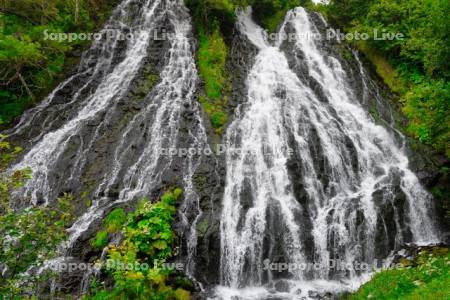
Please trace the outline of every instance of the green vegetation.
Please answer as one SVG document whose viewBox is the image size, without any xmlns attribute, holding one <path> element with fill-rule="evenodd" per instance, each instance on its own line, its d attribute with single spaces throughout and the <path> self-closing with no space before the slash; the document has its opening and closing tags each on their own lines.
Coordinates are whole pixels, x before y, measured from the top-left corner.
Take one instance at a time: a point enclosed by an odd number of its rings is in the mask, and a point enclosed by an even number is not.
<svg viewBox="0 0 450 300">
<path fill-rule="evenodd" d="M 201 96 L 200 101 L 206 113 L 210 116 L 213 127 L 220 133 L 221 129 L 227 122 L 228 117 L 226 111 L 228 95 L 222 95 L 229 92 L 229 79 L 226 70 L 226 62 L 228 54 L 228 49 L 219 30 L 217 29 L 209 35 L 203 32 L 199 32 L 199 49 L 198 53 L 199 71 L 205 83 L 205 90 L 206 96 Z"/>
<path fill-rule="evenodd" d="M 217 100 L 221 98 L 224 87 L 227 80 L 225 72 L 225 66 L 228 53 L 227 47 L 218 29 L 217 28 L 214 32 L 207 36 L 204 32 L 200 32 L 199 36 L 200 36 L 199 40 L 200 46 L 198 55 L 200 72 L 204 78 L 208 78 L 205 81 L 205 90 L 207 97 Z"/>
<path fill-rule="evenodd" d="M 56 205 L 52 208 L 48 207 L 31 207 L 19 210 L 14 210 L 10 207 L 11 201 L 11 193 L 16 189 L 22 186 L 26 180 L 30 178 L 31 174 L 29 170 L 16 171 L 11 175 L 7 175 L 5 171 L 7 164 L 22 150 L 17 147 L 12 147 L 6 140 L 6 136 L 0 136 L 0 156 L 1 160 L 0 167 L 0 264 L 4 272 L 0 281 L 0 295 L 10 299 L 19 299 L 23 294 L 35 295 L 38 289 L 39 283 L 49 279 L 53 274 L 46 272 L 34 278 L 23 274 L 31 267 L 40 266 L 46 260 L 55 257 L 58 245 L 67 238 L 66 229 L 72 221 L 73 209 L 71 205 L 73 197 L 67 194 L 59 198 Z"/>
<path fill-rule="evenodd" d="M 450 108 L 450 86 L 449 81 L 450 67 L 450 43 L 448 34 L 450 26 L 450 2 L 443 0 L 404 0 L 400 1 L 386 0 L 355 0 L 335 1 L 331 0 L 330 5 L 321 8 L 331 19 L 347 32 L 369 33 L 369 40 L 356 42 L 356 46 L 368 57 L 375 66 L 378 73 L 392 90 L 400 96 L 403 107 L 403 111 L 409 119 L 408 132 L 422 142 L 432 146 L 439 152 L 444 153 L 450 158 L 450 116 L 448 112 Z M 382 33 L 400 33 L 404 35 L 404 39 L 385 40 L 375 39 L 375 34 L 379 38 Z"/>
<path fill-rule="evenodd" d="M 106 231 L 112 233 L 112 232 L 116 232 L 120 230 L 127 219 L 127 217 L 123 209 L 121 208 L 117 208 L 112 211 L 112 212 L 108 214 L 104 221 L 104 226 Z"/>
<path fill-rule="evenodd" d="M 48 38 L 51 33 L 92 32 L 95 28 L 97 23 L 103 22 L 114 3 L 104 0 L 72 0 L 68 1 L 60 0 L 43 1 L 39 0 L 0 0 L 0 124 L 10 122 L 28 107 L 48 93 L 55 85 L 66 67 L 74 64 L 76 59 L 70 57 L 72 50 L 80 48 L 86 43 L 80 40 L 74 41 L 55 41 Z"/>
<path fill-rule="evenodd" d="M 450 295 L 450 256 L 448 248 L 437 248 L 432 251 L 424 251 L 412 262 L 405 260 L 402 263 L 405 267 L 387 270 L 376 274 L 373 279 L 364 285 L 355 293 L 343 298 L 348 300 L 383 299 L 415 300 L 424 299 L 449 299 Z"/>
<path fill-rule="evenodd" d="M 196 1 L 191 0 L 186 3 L 190 9 L 195 23 L 199 43 L 199 47 L 197 57 L 200 75 L 205 84 L 204 93 L 198 100 L 209 117 L 212 125 L 215 129 L 217 134 L 221 134 L 223 127 L 228 122 L 227 106 L 230 89 L 230 78 L 226 68 L 226 64 L 229 52 L 229 49 L 225 42 L 225 36 L 234 25 L 236 5 L 234 1 L 222 0 L 212 1 L 208 0 Z"/>
<path fill-rule="evenodd" d="M 91 244 L 93 248 L 98 250 L 102 249 L 108 245 L 108 232 L 104 230 L 102 230 L 98 232 L 95 237 L 91 242 Z"/>
<path fill-rule="evenodd" d="M 123 224 L 125 224 L 127 220 L 127 216 L 122 208 L 116 208 L 107 215 L 103 222 L 103 229 L 99 231 L 91 241 L 91 246 L 96 250 L 100 250 L 108 246 L 109 238 L 109 233 L 116 233 L 122 229 Z"/>
<path fill-rule="evenodd" d="M 291 9 L 300 6 L 306 7 L 311 5 L 311 1 L 307 0 L 260 0 L 258 1 L 253 1 L 252 5 L 254 10 L 255 16 L 262 26 L 270 32 L 276 32 L 277 28 L 283 21 L 287 12 Z"/>
<path fill-rule="evenodd" d="M 22 148 L 18 147 L 13 147 L 10 143 L 6 141 L 7 136 L 0 135 L 0 215 L 6 213 L 10 211 L 10 201 L 11 193 L 16 189 L 21 187 L 27 179 L 29 179 L 31 174 L 30 170 L 20 170 L 16 171 L 11 175 L 6 174 L 6 169 L 8 165 L 16 156 L 22 152 Z"/>
<path fill-rule="evenodd" d="M 165 261 L 175 255 L 173 247 L 176 241 L 176 237 L 172 229 L 172 225 L 176 210 L 175 205 L 182 193 L 182 189 L 174 188 L 164 194 L 158 202 L 152 203 L 147 200 L 143 200 L 135 211 L 126 216 L 126 222 L 121 226 L 120 231 L 124 238 L 121 244 L 117 246 L 111 245 L 108 249 L 108 258 L 106 271 L 114 283 L 110 286 L 101 287 L 96 286 L 89 299 L 177 299 L 181 300 L 190 299 L 190 293 L 182 287 L 188 285 L 181 280 L 173 280 L 174 273 L 172 269 L 164 267 Z M 124 214 L 122 210 L 117 209 L 108 215 L 104 222 L 106 226 L 113 224 L 118 225 L 124 222 Z"/>
<path fill-rule="evenodd" d="M 108 245 L 109 239 L 109 233 L 115 233 L 121 230 L 123 225 L 127 222 L 127 217 L 125 211 L 121 208 L 116 208 L 107 215 L 103 222 L 103 229 L 99 231 L 96 235 L 91 241 L 91 245 L 94 249 L 99 250 L 103 249 Z"/>
</svg>

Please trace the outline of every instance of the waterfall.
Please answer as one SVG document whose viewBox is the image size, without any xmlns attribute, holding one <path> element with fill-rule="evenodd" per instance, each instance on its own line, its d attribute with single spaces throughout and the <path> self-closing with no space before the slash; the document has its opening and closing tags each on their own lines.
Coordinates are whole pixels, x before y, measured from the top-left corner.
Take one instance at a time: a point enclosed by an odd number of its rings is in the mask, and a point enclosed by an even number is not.
<svg viewBox="0 0 450 300">
<path fill-rule="evenodd" d="M 78 69 L 40 104 L 26 112 L 15 127 L 5 132 L 13 141 L 22 145 L 25 152 L 9 170 L 30 168 L 33 175 L 15 194 L 16 206 L 52 205 L 63 192 L 72 192 L 81 196 L 75 202 L 77 219 L 68 231 L 70 235 L 57 257 L 44 263 L 37 273 L 42 272 L 53 263 L 87 261 L 91 259 L 82 249 L 98 230 L 105 216 L 116 207 L 130 208 L 140 199 L 157 195 L 170 186 L 177 185 L 183 188 L 183 201 L 179 203 L 176 231 L 182 241 L 179 259 L 185 263 L 186 275 L 206 281 L 207 272 L 220 261 L 220 285 L 214 288 L 212 297 L 223 299 L 299 299 L 356 288 L 371 276 L 371 268 L 407 243 L 426 244 L 440 241 L 432 219 L 431 197 L 409 167 L 405 138 L 395 129 L 393 112 L 388 108 L 380 123 L 368 113 L 367 102 L 374 96 L 377 108 L 386 107 L 386 102 L 354 52 L 356 76 L 350 72 L 338 51 L 331 51 L 336 42 L 325 39 L 326 20 L 300 7 L 289 11 L 279 28 L 277 40 L 269 40 L 263 29 L 253 22 L 251 9 L 238 11 L 237 27 L 240 37 L 257 49 L 246 78 L 246 98 L 242 99 L 226 132 L 225 183 L 222 206 L 214 204 L 221 189 L 222 162 L 219 156 L 208 159 L 196 151 L 173 154 L 170 150 L 201 149 L 212 154 L 197 97 L 199 82 L 194 55 L 195 45 L 189 13 L 182 0 L 123 0 L 89 49 L 83 55 Z M 98 268 L 80 275 L 78 292 L 83 295 Z M 197 236 L 197 224 L 204 216 L 206 225 L 209 237 Z M 214 257 L 205 248 L 217 246 L 220 232 L 220 256 Z M 369 269 L 358 269 L 354 263 L 369 265 Z M 93 203 L 82 204 L 85 194 Z M 196 183 L 203 186 L 199 188 L 202 201 L 196 191 Z M 57 291 L 58 287 L 55 280 L 50 290 Z M 213 190 L 203 185 L 215 183 Z"/>
<path fill-rule="evenodd" d="M 238 29 L 259 50 L 247 79 L 248 92 L 246 101 L 238 108 L 235 117 L 227 132 L 226 183 L 224 195 L 221 228 L 221 285 L 216 290 L 218 297 L 225 299 L 264 299 L 272 297 L 299 299 L 314 290 L 327 292 L 346 288 L 366 278 L 367 273 L 357 269 L 339 270 L 329 265 L 331 260 L 352 264 L 356 262 L 372 264 L 376 259 L 384 259 L 392 251 L 407 243 L 425 243 L 439 240 L 429 216 L 431 197 L 421 186 L 416 176 L 408 167 L 408 159 L 403 150 L 389 131 L 375 122 L 361 104 L 339 59 L 323 50 L 327 42 L 313 20 L 313 16 L 301 7 L 288 12 L 278 34 L 294 33 L 295 43 L 280 38 L 274 43 L 267 40 L 261 28 L 252 21 L 250 9 L 238 13 Z M 292 266 L 280 271 L 269 268 L 277 263 Z M 320 268 L 303 268 L 309 264 L 317 264 Z M 320 35 L 320 40 L 310 38 Z"/>
<path fill-rule="evenodd" d="M 77 255 L 75 248 L 91 237 L 106 214 L 116 207 L 150 196 L 161 189 L 177 183 L 184 189 L 184 197 L 179 209 L 182 232 L 178 232 L 186 242 L 186 272 L 192 275 L 195 265 L 196 222 L 201 214 L 199 200 L 194 188 L 192 177 L 202 157 L 196 155 L 167 155 L 168 149 L 181 148 L 208 148 L 199 107 L 195 97 L 198 79 L 194 55 L 194 43 L 188 10 L 180 0 L 147 0 L 143 1 L 123 0 L 101 32 L 102 37 L 84 54 L 78 72 L 60 85 L 42 104 L 25 113 L 18 125 L 7 133 L 13 139 L 28 138 L 31 144 L 25 146 L 25 155 L 12 169 L 31 168 L 33 176 L 19 192 L 21 199 L 29 199 L 32 204 L 51 204 L 60 193 L 75 187 L 83 186 L 84 180 L 94 168 L 98 170 L 90 181 L 93 204 L 83 212 L 69 230 L 71 236 L 64 248 L 65 256 Z M 154 59 L 152 72 L 158 77 L 158 82 L 141 96 L 136 96 L 136 86 L 149 64 Z M 154 32 L 167 32 L 166 38 L 162 41 L 155 39 Z M 152 57 L 160 52 L 160 57 Z M 111 30 L 117 33 L 111 36 Z"/>
</svg>

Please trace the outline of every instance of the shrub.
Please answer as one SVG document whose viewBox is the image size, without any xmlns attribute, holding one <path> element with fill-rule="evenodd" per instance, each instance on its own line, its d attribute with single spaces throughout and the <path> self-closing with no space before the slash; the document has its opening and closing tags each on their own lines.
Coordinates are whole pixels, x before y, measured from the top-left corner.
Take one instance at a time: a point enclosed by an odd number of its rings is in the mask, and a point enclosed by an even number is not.
<svg viewBox="0 0 450 300">
<path fill-rule="evenodd" d="M 164 267 L 163 263 L 174 255 L 173 246 L 177 238 L 171 228 L 176 210 L 175 205 L 182 193 L 182 189 L 174 188 L 164 194 L 158 202 L 152 203 L 145 199 L 139 204 L 137 210 L 127 215 L 127 222 L 122 227 L 121 231 L 124 237 L 123 242 L 118 246 L 109 246 L 108 251 L 108 261 L 107 265 L 111 266 L 107 271 L 113 281 L 113 285 L 106 289 L 96 291 L 91 299 L 177 299 L 181 300 L 190 299 L 190 293 L 180 287 L 174 286 L 169 286 L 167 282 L 173 271 Z M 136 266 L 136 264 L 142 266 L 146 264 L 148 268 L 125 269 L 121 266 Z"/>
</svg>

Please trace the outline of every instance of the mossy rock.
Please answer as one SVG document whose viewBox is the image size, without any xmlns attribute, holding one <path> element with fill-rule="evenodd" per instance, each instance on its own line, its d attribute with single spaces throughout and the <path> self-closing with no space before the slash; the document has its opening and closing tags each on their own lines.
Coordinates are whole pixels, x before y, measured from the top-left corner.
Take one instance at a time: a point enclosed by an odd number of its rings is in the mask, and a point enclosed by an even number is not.
<svg viewBox="0 0 450 300">
<path fill-rule="evenodd" d="M 206 219 L 204 219 L 198 223 L 197 226 L 197 232 L 198 232 L 200 236 L 204 236 L 208 230 L 209 226 L 209 221 Z"/>
</svg>

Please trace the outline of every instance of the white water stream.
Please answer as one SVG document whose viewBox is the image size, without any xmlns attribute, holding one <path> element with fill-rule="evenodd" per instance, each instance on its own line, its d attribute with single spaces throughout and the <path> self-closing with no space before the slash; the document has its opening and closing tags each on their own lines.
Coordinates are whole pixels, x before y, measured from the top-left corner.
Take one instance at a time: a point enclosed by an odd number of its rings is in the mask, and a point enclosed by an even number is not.
<svg viewBox="0 0 450 300">
<path fill-rule="evenodd" d="M 180 204 L 179 217 L 184 228 L 187 247 L 186 271 L 189 276 L 195 271 L 196 223 L 201 214 L 198 197 L 194 189 L 192 177 L 202 157 L 189 154 L 183 158 L 169 155 L 167 150 L 179 147 L 207 148 L 207 138 L 203 126 L 199 105 L 194 99 L 198 78 L 193 50 L 192 30 L 190 16 L 181 0 L 149 0 L 138 2 L 131 0 L 125 0 L 119 6 L 102 32 L 113 29 L 125 35 L 130 33 L 133 38 L 119 41 L 120 35 L 94 43 L 87 56 L 83 57 L 80 69 L 84 66 L 90 69 L 73 76 L 63 83 L 39 106 L 26 113 L 20 122 L 11 132 L 11 136 L 20 134 L 32 127 L 35 118 L 44 115 L 56 107 L 62 113 L 70 104 L 79 103 L 78 109 L 58 128 L 48 132 L 43 128 L 35 143 L 22 159 L 13 169 L 31 168 L 33 176 L 19 193 L 21 198 L 29 197 L 32 203 L 51 203 L 58 196 L 60 183 L 79 181 L 85 169 L 91 167 L 86 165 L 88 155 L 94 151 L 93 146 L 100 137 L 100 128 L 113 126 L 111 117 L 120 107 L 119 103 L 128 93 L 132 83 L 138 76 L 149 55 L 148 50 L 155 41 L 153 34 L 162 24 L 168 27 L 168 48 L 163 57 L 165 64 L 159 76 L 159 82 L 145 98 L 146 106 L 130 118 L 122 129 L 107 171 L 96 188 L 92 205 L 80 216 L 69 230 L 70 237 L 63 250 L 66 257 L 73 256 L 73 248 L 83 237 L 94 234 L 95 227 L 111 209 L 146 197 L 163 186 L 162 177 L 167 171 L 178 168 L 182 175 L 181 181 L 184 202 Z M 55 106 L 52 100 L 60 90 L 76 82 L 78 76 L 91 75 L 85 85 L 61 105 Z M 69 169 L 70 178 L 61 178 L 58 174 L 62 159 L 74 139 L 82 139 L 70 164 L 62 166 Z M 185 132 L 181 132 L 181 125 L 186 108 L 190 108 L 192 124 Z M 120 62 L 112 62 L 119 43 L 127 43 Z M 96 124 L 94 134 L 86 136 L 82 133 L 92 124 Z M 86 98 L 81 98 L 81 92 L 89 86 L 92 90 Z M 119 191 L 116 197 L 109 196 L 113 187 Z M 93 89 L 89 85 L 94 81 L 99 83 Z M 82 289 L 87 287 L 85 278 Z M 136 153 L 137 144 L 140 152 Z"/>
<path fill-rule="evenodd" d="M 296 34 L 295 52 L 304 54 L 296 61 L 307 66 L 309 76 L 317 81 L 327 101 L 321 101 L 313 89 L 292 70 L 282 49 L 282 39 L 273 45 L 264 38 L 262 29 L 251 20 L 251 10 L 239 13 L 238 28 L 259 50 L 247 80 L 248 91 L 247 100 L 239 109 L 235 120 L 228 129 L 227 140 L 230 153 L 227 157 L 227 172 L 221 228 L 221 286 L 216 289 L 218 296 L 224 299 L 264 299 L 269 296 L 287 299 L 298 299 L 309 296 L 308 291 L 335 291 L 357 287 L 360 282 L 368 278 L 368 273 L 354 271 L 336 273 L 328 266 L 331 258 L 346 263 L 363 262 L 372 263 L 375 259 L 376 239 L 381 221 L 377 218 L 384 204 L 396 203 L 398 193 L 402 194 L 407 204 L 400 210 L 393 208 L 396 228 L 394 248 L 411 241 L 418 243 L 437 242 L 437 237 L 428 214 L 430 197 L 408 166 L 408 159 L 385 128 L 376 124 L 360 104 L 347 81 L 347 76 L 338 59 L 321 51 L 315 40 L 307 38 L 319 33 L 307 12 L 301 7 L 289 12 L 280 30 L 281 34 L 289 26 Z M 283 275 L 267 269 L 267 263 L 281 262 L 291 264 L 295 267 Z M 301 178 L 292 178 L 288 164 L 291 159 L 299 161 Z M 300 180 L 306 199 L 306 204 L 296 198 L 295 180 Z M 322 268 L 310 270 L 299 270 L 308 263 L 317 263 Z M 403 225 L 412 233 L 412 240 L 405 241 Z M 306 250 L 309 246 L 305 241 L 314 243 L 312 254 Z M 313 149 L 320 149 L 321 157 Z M 375 200 L 374 192 L 380 193 Z M 316 161 L 322 157 L 325 162 Z"/>
</svg>

